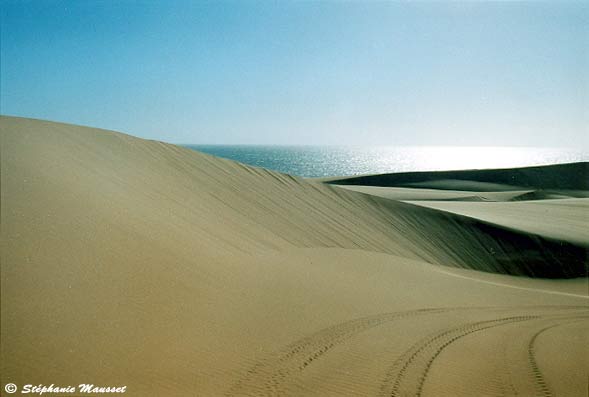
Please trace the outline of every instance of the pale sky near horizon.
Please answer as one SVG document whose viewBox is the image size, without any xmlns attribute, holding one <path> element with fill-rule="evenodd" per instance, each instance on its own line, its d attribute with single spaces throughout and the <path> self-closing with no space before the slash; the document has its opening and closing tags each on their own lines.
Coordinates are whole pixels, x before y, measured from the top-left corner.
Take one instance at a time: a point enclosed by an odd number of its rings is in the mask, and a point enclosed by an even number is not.
<svg viewBox="0 0 589 397">
<path fill-rule="evenodd" d="M 268 144 L 432 145 L 557 146 L 589 149 L 589 2 L 337 2 L 243 1 L 223 2 L 153 1 L 1 1 L 0 113 L 52 120 L 116 130 L 147 138 L 179 143 Z"/>
</svg>

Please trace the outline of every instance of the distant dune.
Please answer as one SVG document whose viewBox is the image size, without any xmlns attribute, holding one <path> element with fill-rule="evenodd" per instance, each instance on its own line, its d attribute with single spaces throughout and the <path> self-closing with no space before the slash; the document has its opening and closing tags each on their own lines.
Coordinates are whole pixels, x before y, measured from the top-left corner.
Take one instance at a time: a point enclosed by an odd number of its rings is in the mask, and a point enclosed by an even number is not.
<svg viewBox="0 0 589 397">
<path fill-rule="evenodd" d="M 453 190 L 458 188 L 462 190 L 488 191 L 519 190 L 529 188 L 546 190 L 550 189 L 567 190 L 589 190 L 589 162 L 505 169 L 464 170 L 456 171 L 411 172 L 390 174 L 368 175 L 355 177 L 335 178 L 324 178 L 327 182 L 340 185 L 355 185 L 401 187 L 418 187 Z"/>
<path fill-rule="evenodd" d="M 2 383 L 127 385 L 127 396 L 237 395 L 449 395 L 583 395 L 586 390 L 587 358 L 587 233 L 583 225 L 586 209 L 586 164 L 420 175 L 397 174 L 337 180 L 337 184 L 368 185 L 350 190 L 224 160 L 165 143 L 144 140 L 114 132 L 37 120 L 1 117 L 1 371 Z M 549 200 L 507 202 L 546 189 L 562 198 L 549 205 Z M 395 186 L 396 191 L 369 191 L 371 186 Z M 438 184 L 445 183 L 456 188 L 441 195 Z M 512 186 L 484 193 L 487 187 Z M 514 220 L 510 210 L 524 215 Z M 543 208 L 556 211 L 544 217 Z"/>
</svg>

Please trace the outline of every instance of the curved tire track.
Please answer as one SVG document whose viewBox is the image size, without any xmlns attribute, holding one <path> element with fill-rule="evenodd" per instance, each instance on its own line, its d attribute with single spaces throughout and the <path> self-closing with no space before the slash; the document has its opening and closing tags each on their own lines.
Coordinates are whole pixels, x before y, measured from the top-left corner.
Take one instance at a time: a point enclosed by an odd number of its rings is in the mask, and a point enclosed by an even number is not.
<svg viewBox="0 0 589 397">
<path fill-rule="evenodd" d="M 524 315 L 507 317 L 490 320 L 469 323 L 437 333 L 423 339 L 414 345 L 395 361 L 381 386 L 381 396 L 388 396 L 421 395 L 429 372 L 434 362 L 442 352 L 450 345 L 471 334 L 522 321 L 527 321 L 541 319 L 553 321 L 567 320 L 573 318 L 588 318 L 584 316 L 570 316 L 570 314 L 557 314 L 543 313 L 536 315 Z M 576 321 L 568 321 L 549 325 L 536 332 L 527 343 L 527 348 L 529 368 L 534 385 L 540 396 L 551 397 L 552 394 L 538 366 L 534 353 L 534 344 L 537 337 L 544 332 L 558 326 Z"/>
<path fill-rule="evenodd" d="M 420 316 L 442 314 L 455 311 L 466 311 L 485 312 L 500 311 L 511 312 L 515 311 L 556 310 L 578 310 L 579 306 L 528 306 L 524 307 L 461 307 L 429 308 L 407 311 L 383 313 L 350 320 L 327 327 L 294 342 L 270 356 L 260 361 L 249 369 L 224 395 L 229 396 L 241 395 L 274 396 L 284 394 L 284 386 L 291 377 L 299 375 L 307 368 L 336 346 L 346 342 L 358 334 L 382 325 L 398 320 Z M 440 343 L 435 344 L 440 350 L 431 360 L 426 370 L 425 376 L 434 360 L 446 346 L 469 334 L 509 323 L 537 318 L 541 316 L 522 315 L 518 316 L 513 316 L 471 323 L 436 334 L 427 340 L 432 340 L 429 344 L 438 342 L 437 336 L 445 340 L 440 349 Z M 386 389 L 389 382 L 385 381 L 381 387 L 381 391 Z M 419 346 L 416 344 L 410 351 L 419 350 Z M 383 395 L 392 395 L 389 388 Z M 406 357 L 407 351 L 398 361 Z M 425 381 L 424 377 L 419 390 Z M 415 389 L 410 394 L 415 395 Z M 394 369 L 388 372 L 394 373 Z M 464 335 L 460 334 L 466 331 Z"/>
<path fill-rule="evenodd" d="M 235 384 L 226 395 L 230 396 L 242 394 L 271 395 L 281 395 L 281 386 L 286 379 L 294 373 L 299 373 L 305 369 L 335 346 L 340 344 L 360 333 L 390 322 L 408 317 L 441 313 L 464 308 L 428 308 L 409 311 L 385 313 L 354 319 L 328 327 L 298 340 L 284 348 L 273 358 L 257 364 L 248 371 L 246 376 Z"/>
<path fill-rule="evenodd" d="M 513 316 L 469 323 L 440 332 L 423 339 L 414 345 L 394 363 L 381 387 L 381 395 L 386 396 L 394 396 L 411 395 L 420 396 L 430 369 L 437 357 L 450 345 L 471 334 L 493 328 L 517 322 L 533 320 L 541 317 L 528 315 L 529 316 Z"/>
<path fill-rule="evenodd" d="M 528 360 L 533 380 L 536 386 L 537 394 L 539 396 L 548 397 L 552 397 L 553 393 L 546 381 L 537 361 L 535 351 L 535 342 L 540 335 L 549 330 L 561 326 L 566 325 L 580 321 L 586 320 L 588 317 L 583 316 L 573 317 L 574 318 L 582 318 L 581 320 L 571 321 L 551 325 L 543 328 L 536 332 L 530 339 L 528 346 Z"/>
</svg>

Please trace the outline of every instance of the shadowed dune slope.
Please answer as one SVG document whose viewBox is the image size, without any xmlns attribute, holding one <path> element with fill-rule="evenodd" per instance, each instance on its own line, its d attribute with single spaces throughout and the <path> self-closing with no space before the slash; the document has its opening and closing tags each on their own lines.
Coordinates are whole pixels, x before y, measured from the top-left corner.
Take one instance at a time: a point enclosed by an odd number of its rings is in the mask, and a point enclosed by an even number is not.
<svg viewBox="0 0 589 397">
<path fill-rule="evenodd" d="M 497 191 L 539 189 L 589 190 L 589 162 L 584 162 L 508 169 L 471 170 L 449 171 L 414 172 L 372 175 L 344 178 L 332 178 L 326 179 L 327 183 L 342 185 L 359 185 L 389 187 L 417 187 L 450 190 Z"/>
<path fill-rule="evenodd" d="M 539 235 L 557 240 L 569 242 L 583 246 L 589 247 L 589 198 L 568 198 L 566 199 L 555 199 L 526 201 L 482 203 L 478 202 L 412 201 L 414 204 L 475 218 L 494 224 Z"/>
<path fill-rule="evenodd" d="M 185 252 L 214 257 L 231 252 L 251 254 L 261 249 L 278 249 L 292 247 L 337 247 L 387 253 L 431 263 L 500 273 L 544 277 L 576 277 L 584 274 L 584 248 L 490 225 L 468 218 L 361 194 L 217 158 L 160 142 L 143 140 L 119 133 L 49 122 L 2 117 L 2 217 L 7 233 L 4 240 L 24 241 L 17 236 L 29 235 L 29 243 L 48 234 L 86 244 L 92 233 L 104 233 L 110 241 L 116 232 L 123 233 L 125 239 L 146 243 L 153 241 L 174 253 Z M 18 253 L 19 245 L 10 247 L 9 254 Z M 46 224 L 47 233 L 37 233 Z"/>
<path fill-rule="evenodd" d="M 348 185 L 335 185 L 346 189 L 384 198 L 402 201 L 476 201 L 518 201 L 523 196 L 530 197 L 537 192 L 528 190 L 520 191 L 513 190 L 509 191 L 491 192 L 463 191 L 417 188 L 386 187 L 374 186 Z"/>
</svg>

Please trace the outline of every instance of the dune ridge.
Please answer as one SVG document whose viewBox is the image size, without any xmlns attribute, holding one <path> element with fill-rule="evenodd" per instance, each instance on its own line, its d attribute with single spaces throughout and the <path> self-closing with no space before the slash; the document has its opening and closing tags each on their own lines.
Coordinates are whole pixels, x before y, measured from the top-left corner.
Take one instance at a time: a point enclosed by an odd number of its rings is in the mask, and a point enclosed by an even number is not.
<svg viewBox="0 0 589 397">
<path fill-rule="evenodd" d="M 558 242 L 531 234 L 502 229 L 471 219 L 360 194 L 294 177 L 217 158 L 159 142 L 149 142 L 116 133 L 57 124 L 4 118 L 5 165 L 9 177 L 14 178 L 25 172 L 27 167 L 36 166 L 35 172 L 52 167 L 60 177 L 53 182 L 72 194 L 87 195 L 101 182 L 102 190 L 86 200 L 94 201 L 101 210 L 126 211 L 125 217 L 134 216 L 142 222 L 157 223 L 159 228 L 168 223 L 165 219 L 153 218 L 162 212 L 157 208 L 129 208 L 127 194 L 142 195 L 147 206 L 174 203 L 174 211 L 159 215 L 177 217 L 193 237 L 196 232 L 204 244 L 190 242 L 200 253 L 209 252 L 207 240 L 223 241 L 223 252 L 231 251 L 249 253 L 256 249 L 279 249 L 283 247 L 338 247 L 387 253 L 437 264 L 510 274 L 544 277 L 578 277 L 585 274 L 584 258 L 585 249 L 569 242 Z M 75 153 L 75 168 L 63 160 Z M 535 253 L 522 261 L 521 250 Z M 57 193 L 49 191 L 36 193 L 33 198 Z M 97 171 L 109 173 L 110 179 L 101 178 Z M 166 234 L 178 233 L 171 230 Z"/>
<path fill-rule="evenodd" d="M 523 395 L 539 388 L 537 372 L 548 386 L 566 395 L 579 395 L 583 390 L 587 298 L 579 293 L 581 280 L 557 280 L 583 275 L 583 246 L 493 225 L 472 218 L 369 195 L 219 159 L 171 145 L 92 128 L 4 116 L 0 120 L 1 198 L 1 382 L 75 385 L 87 380 L 93 384 L 128 385 L 128 395 L 184 396 L 189 395 L 408 395 L 419 391 L 424 395 L 482 395 L 512 381 L 502 369 L 506 364 L 518 371 L 518 380 L 512 387 Z M 514 347 L 504 356 L 488 357 L 488 352 L 504 348 L 507 339 Z M 461 378 L 465 361 L 481 371 Z M 504 273 L 555 279 L 515 278 Z M 547 346 L 564 346 L 553 351 Z"/>
</svg>

